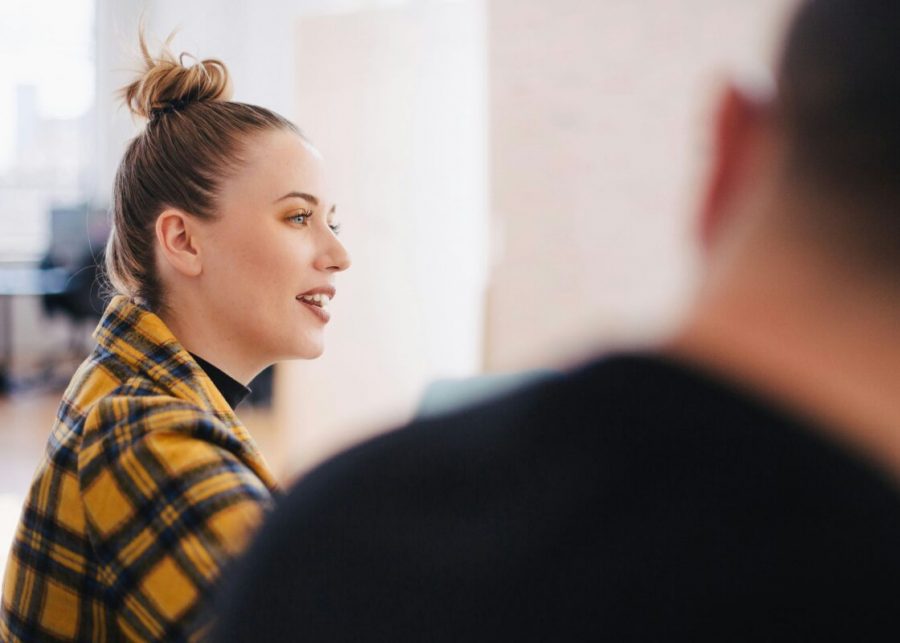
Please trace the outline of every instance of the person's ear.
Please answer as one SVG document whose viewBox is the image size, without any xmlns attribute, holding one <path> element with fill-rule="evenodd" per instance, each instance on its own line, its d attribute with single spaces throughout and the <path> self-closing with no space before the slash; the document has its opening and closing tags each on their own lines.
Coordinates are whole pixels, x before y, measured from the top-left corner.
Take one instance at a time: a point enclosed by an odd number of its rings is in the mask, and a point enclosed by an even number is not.
<svg viewBox="0 0 900 643">
<path fill-rule="evenodd" d="M 765 100 L 731 83 L 720 96 L 713 132 L 713 149 L 711 163 L 699 215 L 699 234 L 704 251 L 709 253 L 732 215 L 737 211 L 736 202 L 742 191 L 753 179 L 754 153 L 761 131 L 762 120 L 768 104 Z"/>
<path fill-rule="evenodd" d="M 161 257 L 176 271 L 186 276 L 198 276 L 202 271 L 201 257 L 194 229 L 196 221 L 181 210 L 170 208 L 163 211 L 156 220 L 155 229 L 156 237 L 159 244 Z"/>
</svg>

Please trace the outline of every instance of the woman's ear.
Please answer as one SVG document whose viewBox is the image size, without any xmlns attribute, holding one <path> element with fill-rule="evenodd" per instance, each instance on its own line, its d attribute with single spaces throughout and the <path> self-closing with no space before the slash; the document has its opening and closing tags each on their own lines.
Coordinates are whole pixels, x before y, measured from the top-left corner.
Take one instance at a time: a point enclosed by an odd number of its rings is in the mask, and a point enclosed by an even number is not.
<svg viewBox="0 0 900 643">
<path fill-rule="evenodd" d="M 160 247 L 160 258 L 165 261 L 176 271 L 184 276 L 195 277 L 202 273 L 201 255 L 197 237 L 193 232 L 197 221 L 179 209 L 170 208 L 163 211 L 156 220 L 155 229 L 156 237 Z"/>
</svg>

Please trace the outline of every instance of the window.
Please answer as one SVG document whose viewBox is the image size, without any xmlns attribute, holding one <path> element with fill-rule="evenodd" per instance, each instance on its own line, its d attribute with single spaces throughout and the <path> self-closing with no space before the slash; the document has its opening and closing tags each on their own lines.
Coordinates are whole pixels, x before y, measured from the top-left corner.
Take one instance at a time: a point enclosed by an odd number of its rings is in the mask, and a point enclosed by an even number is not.
<svg viewBox="0 0 900 643">
<path fill-rule="evenodd" d="M 94 137 L 94 0 L 48 0 L 38 3 L 21 0 L 7 0 L 0 7 L 0 261 L 33 261 L 44 255 L 51 246 L 53 210 L 84 210 L 92 182 L 91 150 Z"/>
</svg>

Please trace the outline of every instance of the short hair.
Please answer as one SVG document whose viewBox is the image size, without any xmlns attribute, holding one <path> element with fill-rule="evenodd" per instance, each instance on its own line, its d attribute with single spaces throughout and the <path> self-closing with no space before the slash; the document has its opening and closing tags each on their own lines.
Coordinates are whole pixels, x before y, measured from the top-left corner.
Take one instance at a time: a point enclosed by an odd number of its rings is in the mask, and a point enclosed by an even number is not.
<svg viewBox="0 0 900 643">
<path fill-rule="evenodd" d="M 870 259 L 889 260 L 894 275 L 900 274 L 897 259 L 900 255 L 900 0 L 807 0 L 801 4 L 791 24 L 777 68 L 778 104 L 788 143 L 788 169 L 820 193 L 852 205 L 852 217 L 835 223 L 861 240 Z"/>
</svg>

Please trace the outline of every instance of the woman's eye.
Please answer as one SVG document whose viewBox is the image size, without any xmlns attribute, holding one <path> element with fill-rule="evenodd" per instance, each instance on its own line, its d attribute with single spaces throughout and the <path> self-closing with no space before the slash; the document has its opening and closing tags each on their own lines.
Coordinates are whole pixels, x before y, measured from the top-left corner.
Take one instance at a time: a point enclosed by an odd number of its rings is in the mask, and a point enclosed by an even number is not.
<svg viewBox="0 0 900 643">
<path fill-rule="evenodd" d="M 301 225 L 306 225 L 308 219 L 312 216 L 310 212 L 302 212 L 294 215 L 289 218 L 290 221 L 297 223 Z"/>
</svg>

